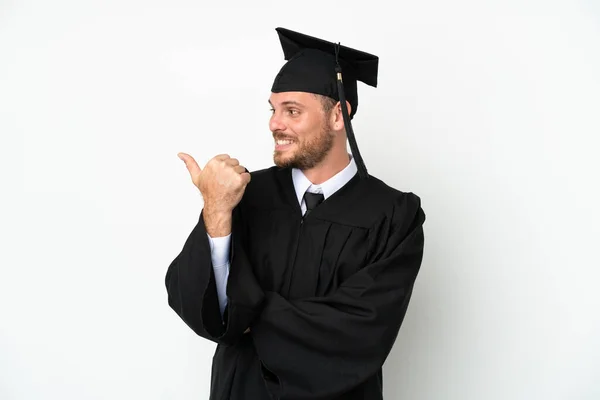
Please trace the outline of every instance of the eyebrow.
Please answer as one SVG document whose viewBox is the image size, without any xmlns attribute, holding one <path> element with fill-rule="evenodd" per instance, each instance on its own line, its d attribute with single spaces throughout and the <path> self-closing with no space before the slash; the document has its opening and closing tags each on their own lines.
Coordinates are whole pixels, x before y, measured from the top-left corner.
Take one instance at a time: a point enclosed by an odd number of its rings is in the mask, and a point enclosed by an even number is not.
<svg viewBox="0 0 600 400">
<path fill-rule="evenodd" d="M 296 101 L 290 100 L 289 101 L 285 101 L 280 104 L 283 106 L 294 105 L 302 107 L 304 107 L 302 103 Z M 269 98 L 268 102 L 272 107 L 273 105 Z"/>
</svg>

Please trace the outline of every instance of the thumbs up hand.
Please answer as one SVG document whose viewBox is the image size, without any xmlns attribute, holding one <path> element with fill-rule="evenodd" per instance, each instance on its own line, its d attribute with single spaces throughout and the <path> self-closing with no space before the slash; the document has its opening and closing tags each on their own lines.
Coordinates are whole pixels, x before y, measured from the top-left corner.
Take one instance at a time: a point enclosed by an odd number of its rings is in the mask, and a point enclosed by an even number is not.
<svg viewBox="0 0 600 400">
<path fill-rule="evenodd" d="M 200 191 L 203 197 L 205 210 L 209 210 L 211 214 L 230 214 L 240 201 L 247 185 L 250 181 L 250 175 L 242 165 L 240 165 L 238 160 L 227 155 L 219 155 L 211 159 L 202 170 L 193 157 L 185 153 L 178 153 L 178 157 L 184 162 L 189 172 L 193 183 Z"/>
</svg>

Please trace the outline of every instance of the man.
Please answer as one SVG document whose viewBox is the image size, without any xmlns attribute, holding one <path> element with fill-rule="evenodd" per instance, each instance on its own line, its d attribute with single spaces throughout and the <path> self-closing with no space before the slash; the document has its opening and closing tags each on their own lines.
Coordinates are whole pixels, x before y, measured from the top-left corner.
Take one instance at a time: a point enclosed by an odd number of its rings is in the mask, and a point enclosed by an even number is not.
<svg viewBox="0 0 600 400">
<path fill-rule="evenodd" d="M 425 218 L 418 196 L 395 190 L 367 173 L 356 145 L 350 122 L 358 107 L 357 79 L 375 87 L 378 57 L 285 29 L 277 29 L 287 62 L 276 77 L 269 101 L 273 111 L 269 126 L 275 140 L 274 167 L 250 173 L 228 154 L 214 157 L 202 170 L 188 154 L 180 154 L 205 202 L 197 224 L 165 275 L 169 304 L 195 333 L 218 344 L 213 360 L 210 400 L 314 399 L 359 400 L 382 399 L 382 366 L 392 347 L 406 311 L 423 255 L 423 225 Z M 352 155 L 347 153 L 346 138 L 350 141 Z"/>
</svg>

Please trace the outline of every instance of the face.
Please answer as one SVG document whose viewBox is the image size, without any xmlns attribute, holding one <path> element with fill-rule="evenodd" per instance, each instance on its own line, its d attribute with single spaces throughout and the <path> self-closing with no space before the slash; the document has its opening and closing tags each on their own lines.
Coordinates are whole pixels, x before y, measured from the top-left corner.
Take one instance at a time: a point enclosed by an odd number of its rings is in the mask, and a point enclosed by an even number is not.
<svg viewBox="0 0 600 400">
<path fill-rule="evenodd" d="M 304 170 L 313 168 L 323 161 L 333 147 L 335 137 L 330 128 L 329 115 L 324 112 L 322 102 L 313 94 L 301 92 L 285 92 L 283 93 L 272 93 L 269 101 L 272 113 L 269 126 L 275 140 L 274 161 L 275 165 L 281 167 L 298 168 Z"/>
</svg>

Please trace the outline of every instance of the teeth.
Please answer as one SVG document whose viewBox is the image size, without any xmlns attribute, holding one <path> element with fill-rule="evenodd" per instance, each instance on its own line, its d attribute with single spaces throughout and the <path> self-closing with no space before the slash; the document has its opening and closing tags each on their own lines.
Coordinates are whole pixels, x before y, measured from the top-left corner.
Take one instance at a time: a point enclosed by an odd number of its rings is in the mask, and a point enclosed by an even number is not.
<svg viewBox="0 0 600 400">
<path fill-rule="evenodd" d="M 277 145 L 286 145 L 294 143 L 290 140 L 276 140 Z"/>
</svg>

